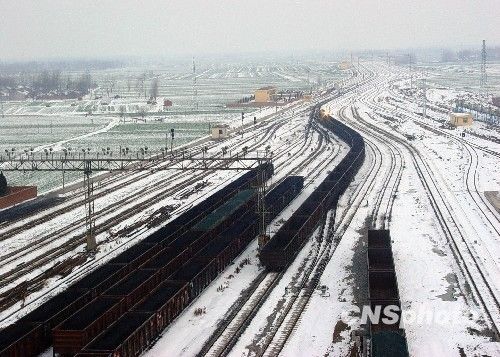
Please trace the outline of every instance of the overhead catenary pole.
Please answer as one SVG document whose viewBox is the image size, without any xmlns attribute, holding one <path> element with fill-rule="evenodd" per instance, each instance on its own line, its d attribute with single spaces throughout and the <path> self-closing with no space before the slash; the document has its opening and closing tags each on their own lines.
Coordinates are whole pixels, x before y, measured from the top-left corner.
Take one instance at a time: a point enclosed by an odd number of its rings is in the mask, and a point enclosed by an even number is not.
<svg viewBox="0 0 500 357">
<path fill-rule="evenodd" d="M 483 40 L 482 45 L 481 56 L 480 83 L 480 88 L 481 94 L 486 95 L 487 95 L 487 83 L 486 62 L 487 58 L 486 45 L 485 40 Z"/>
<path fill-rule="evenodd" d="M 261 248 L 269 241 L 269 237 L 266 230 L 267 226 L 267 220 L 266 216 L 267 214 L 265 204 L 265 199 L 267 188 L 267 181 L 266 172 L 261 162 L 259 162 L 259 167 L 260 169 L 258 175 L 259 175 L 258 190 L 258 206 L 257 213 L 259 216 L 259 237 L 258 241 L 259 245 L 259 248 Z"/>
<path fill-rule="evenodd" d="M 413 83 L 412 66 L 412 58 L 411 54 L 408 54 L 409 60 L 409 65 L 410 81 L 410 88 L 412 91 L 413 87 Z"/>
<path fill-rule="evenodd" d="M 171 155 L 173 155 L 173 144 L 175 132 L 174 128 L 171 128 L 171 145 L 170 147 Z"/>
<path fill-rule="evenodd" d="M 422 102 L 422 107 L 423 109 L 422 114 L 425 119 L 427 117 L 426 113 L 427 107 L 427 96 L 426 98 L 427 84 L 425 74 L 426 73 L 423 73 L 422 84 L 422 97 L 423 95 Z"/>
<path fill-rule="evenodd" d="M 93 218 L 94 214 L 94 203 L 93 186 L 93 182 L 91 177 L 92 171 L 91 167 L 92 167 L 90 160 L 84 162 L 84 180 L 85 200 L 86 222 L 86 238 L 87 250 L 91 252 L 95 251 L 97 244 L 94 231 L 95 223 Z"/>
<path fill-rule="evenodd" d="M 5 155 L 0 154 L 0 169 L 4 171 L 16 171 L 20 172 L 31 171 L 70 171 L 83 172 L 84 176 L 83 186 L 85 194 L 86 238 L 87 249 L 90 253 L 95 251 L 97 247 L 94 214 L 94 202 L 92 173 L 99 171 L 104 172 L 181 170 L 227 171 L 249 170 L 253 169 L 253 163 L 257 162 L 263 170 L 261 163 L 272 162 L 272 155 L 266 155 L 248 156 L 247 152 L 231 155 L 227 157 L 211 156 L 207 157 L 208 150 L 205 146 L 200 157 L 184 150 L 173 151 L 173 147 L 171 142 L 171 155 L 169 156 L 166 148 L 159 153 L 151 153 L 146 147 L 136 156 L 128 152 L 128 148 L 118 156 L 113 156 L 112 152 L 102 155 L 89 156 L 90 150 L 77 154 L 57 153 L 46 151 L 37 155 L 32 152 L 28 152 L 18 155 L 13 151 L 7 150 Z M 265 211 L 263 200 L 266 192 L 265 181 L 261 177 L 258 190 L 261 196 L 258 204 Z M 259 219 L 261 228 L 267 224 Z M 172 143 L 175 131 L 171 128 Z M 265 218 L 265 212 L 258 216 Z"/>
<path fill-rule="evenodd" d="M 194 110 L 198 110 L 199 107 L 198 102 L 197 83 L 196 67 L 195 63 L 195 59 L 193 56 L 192 61 L 193 81 L 193 108 Z"/>
</svg>

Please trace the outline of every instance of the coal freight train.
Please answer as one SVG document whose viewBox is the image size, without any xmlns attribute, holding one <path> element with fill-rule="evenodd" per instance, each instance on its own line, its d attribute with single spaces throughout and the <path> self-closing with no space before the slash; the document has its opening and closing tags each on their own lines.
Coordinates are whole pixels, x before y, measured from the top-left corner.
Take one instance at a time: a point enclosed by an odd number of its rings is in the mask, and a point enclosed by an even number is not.
<svg viewBox="0 0 500 357">
<path fill-rule="evenodd" d="M 391 238 L 389 230 L 368 230 L 368 239 L 367 261 L 368 269 L 368 286 L 370 306 L 374 313 L 379 306 L 384 316 L 386 309 L 392 309 L 392 313 L 398 318 L 386 320 L 382 318 L 377 322 L 370 322 L 369 327 L 370 343 L 368 344 L 370 349 L 369 355 L 373 357 L 393 356 L 396 357 L 405 357 L 409 356 L 405 332 L 401 327 L 401 306 L 392 250 Z"/>
<path fill-rule="evenodd" d="M 171 321 L 237 256 L 257 234 L 258 222 L 255 206 L 256 194 L 253 188 L 258 182 L 258 173 L 264 170 L 268 179 L 273 173 L 273 166 L 268 163 L 258 169 L 251 170 L 145 239 L 119 255 L 15 323 L 0 332 L 0 356 L 19 356 L 36 355 L 52 344 L 57 355 L 69 355 L 106 356 L 110 355 L 131 356 L 138 355 L 148 347 Z M 266 195 L 266 206 L 270 212 L 268 219 L 273 219 L 302 189 L 303 178 L 289 177 Z"/>
<path fill-rule="evenodd" d="M 311 235 L 326 212 L 337 204 L 339 198 L 345 191 L 354 178 L 365 159 L 365 148 L 364 141 L 361 135 L 343 123 L 331 117 L 323 117 L 320 123 L 342 140 L 349 145 L 350 149 L 348 153 L 342 160 L 327 176 L 319 186 L 294 213 L 262 250 L 260 254 L 261 263 L 269 270 L 278 271 L 285 269 L 293 260 L 303 245 Z M 316 119 L 323 114 L 318 105 L 311 114 L 312 119 Z"/>
</svg>

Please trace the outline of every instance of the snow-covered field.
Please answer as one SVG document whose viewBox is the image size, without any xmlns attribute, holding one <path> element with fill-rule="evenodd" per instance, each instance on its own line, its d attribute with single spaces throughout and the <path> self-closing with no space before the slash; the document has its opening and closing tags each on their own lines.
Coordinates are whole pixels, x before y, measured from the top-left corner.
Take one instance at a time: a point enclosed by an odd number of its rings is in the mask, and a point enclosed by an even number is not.
<svg viewBox="0 0 500 357">
<path fill-rule="evenodd" d="M 459 135 L 462 129 L 452 130 L 442 126 L 448 115 L 429 108 L 427 119 L 418 114 L 418 101 L 405 95 L 404 89 L 408 86 L 407 69 L 375 63 L 361 67 L 366 80 L 356 78 L 346 83 L 361 82 L 360 86 L 330 100 L 326 105 L 329 112 L 363 134 L 367 146 L 365 163 L 339 204 L 334 220 L 328 219 L 325 226 L 332 225 L 339 242 L 333 246 L 330 259 L 321 277 L 320 286 L 313 294 L 281 352 L 281 356 L 349 356 L 354 348 L 353 331 L 361 329 L 356 309 L 368 304 L 366 274 L 366 234 L 374 214 L 376 228 L 390 228 L 405 329 L 410 356 L 500 356 L 500 343 L 494 331 L 500 320 L 497 299 L 500 295 L 500 214 L 485 198 L 484 191 L 500 191 L 500 144 L 486 138 L 490 136 L 500 139 L 500 133 L 479 122 L 467 129 L 465 138 Z M 245 145 L 262 148 L 268 145 L 275 155 L 276 174 L 273 183 L 291 173 L 305 176 L 307 185 L 302 193 L 270 226 L 271 236 L 321 181 L 331 167 L 341 160 L 347 149 L 336 137 L 328 149 L 316 130 L 305 141 L 305 125 L 311 104 L 301 103 L 273 115 L 273 109 L 255 113 L 263 123 L 214 146 L 210 152 L 218 152 L 223 145 L 239 151 Z M 241 295 L 263 271 L 258 259 L 257 243 L 253 242 L 165 331 L 145 356 L 192 356 L 197 354 Z M 263 354 L 262 345 L 287 304 L 293 297 L 306 270 L 314 265 L 314 255 L 325 245 L 323 231 L 318 229 L 272 291 L 231 351 L 230 356 L 254 356 Z M 27 303 L 65 287 L 84 270 L 108 260 L 124 248 L 138 242 L 154 230 L 142 226 L 126 237 L 113 238 L 113 233 L 145 219 L 162 206 L 175 205 L 174 216 L 233 178 L 235 173 L 219 172 L 203 178 L 209 184 L 186 199 L 175 194 L 164 198 L 99 235 L 100 249 L 96 257 L 64 278 L 55 277 L 42 289 L 27 299 Z M 145 194 L 133 202 L 148 201 L 158 194 L 158 182 L 164 182 L 160 188 L 168 192 L 186 178 L 163 172 L 156 172 L 97 200 L 95 210 L 105 212 L 100 220 L 122 214 L 132 203 L 106 213 L 106 206 L 118 202 L 120 198 Z M 82 209 L 77 209 L 32 228 L 0 244 L 0 251 L 7 252 L 32 244 L 33 240 L 84 216 Z M 91 138 L 122 136 L 125 125 L 134 125 L 133 131 L 151 125 L 142 140 L 156 140 L 162 131 L 161 123 L 141 124 L 117 124 L 104 118 L 97 128 L 82 125 L 73 142 L 82 144 Z M 429 102 L 449 105 L 463 89 L 445 88 L 442 81 L 430 79 Z M 209 69 L 201 75 L 205 80 L 251 78 L 254 71 L 243 67 L 237 71 L 221 72 Z M 186 137 L 185 143 L 202 135 L 206 118 L 184 117 L 198 134 Z M 270 72 L 288 82 L 300 81 L 302 76 L 285 67 Z M 1 314 L 6 324 L 19 316 L 18 304 Z M 219 118 L 235 127 L 240 123 L 234 114 Z M 319 155 L 304 167 L 298 167 L 317 150 Z M 83 245 L 67 255 L 82 253 Z M 198 308 L 203 308 L 204 314 L 194 314 Z M 56 246 L 67 236 L 51 243 Z M 360 116 L 354 115 L 350 108 L 355 108 Z M 72 234 L 83 233 L 82 226 Z M 447 68 L 441 71 L 446 74 L 453 69 Z M 47 144 L 41 140 L 36 146 Z M 9 271 L 5 265 L 0 271 Z"/>
<path fill-rule="evenodd" d="M 406 318 L 404 322 L 410 354 L 416 356 L 499 355 L 500 345 L 491 332 L 491 324 L 464 285 L 464 277 L 448 240 L 441 227 L 409 153 L 403 146 L 394 142 L 404 156 L 404 166 L 395 196 L 392 215 L 388 224 L 391 232 L 401 299 Z M 415 135 L 417 139 L 410 142 L 428 164 L 438 187 L 444 194 L 444 200 L 455 216 L 460 231 L 468 242 L 474 245 L 474 256 L 481 257 L 480 267 L 498 294 L 498 264 L 500 237 L 495 229 L 499 229 L 498 216 L 486 211 L 484 203 L 477 198 L 489 190 L 498 190 L 500 186 L 499 158 L 481 151 L 478 147 L 500 152 L 499 144 L 469 135 L 464 143 L 455 139 L 460 136 L 454 130 L 441 129 L 438 121 L 447 115 L 431 112 L 436 120 L 412 119 L 405 117 L 396 124 L 375 114 L 380 111 L 394 113 L 394 108 L 386 105 L 376 109 L 357 100 L 354 104 L 365 120 L 404 139 L 406 134 Z M 377 159 L 372 152 L 352 187 L 341 202 L 336 215 L 354 206 L 349 198 L 368 174 L 369 168 L 380 159 L 380 171 L 363 201 L 359 203 L 353 217 L 322 276 L 319 286 L 326 286 L 326 293 L 320 289 L 315 293 L 281 353 L 284 356 L 345 356 L 350 354 L 353 347 L 352 332 L 360 327 L 356 317 L 344 326 L 342 322 L 347 313 L 367 303 L 365 260 L 366 220 L 381 189 L 391 163 L 386 140 L 372 137 L 369 130 L 365 136 L 383 151 Z M 215 327 L 217 314 L 220 320 L 231 304 L 259 273 L 253 254 L 257 246 L 250 246 L 235 263 L 250 256 L 251 264 L 241 269 L 241 280 L 246 282 L 239 291 L 235 291 L 237 284 L 232 282 L 233 266 L 228 268 L 190 308 L 183 313 L 146 356 L 194 355 Z M 290 291 L 285 288 L 298 278 L 317 247 L 314 239 L 310 239 L 230 353 L 235 356 L 254 356 L 263 353 L 259 347 L 289 297 Z M 353 104 L 352 100 L 362 98 L 380 106 L 378 98 L 388 95 L 389 81 L 398 77 L 382 66 L 375 68 L 379 76 L 375 84 L 366 87 L 357 95 L 348 94 L 330 102 L 329 111 L 336 116 L 341 108 Z M 433 94 L 433 100 L 442 102 L 454 96 L 453 90 L 440 90 Z M 409 104 L 399 105 L 398 111 L 412 117 L 416 106 Z M 467 143 L 477 145 L 478 157 L 468 154 L 464 147 Z M 476 123 L 473 128 L 467 129 L 492 133 L 481 123 Z M 477 190 L 466 191 L 474 175 L 477 179 Z M 440 135 L 419 125 L 417 121 L 443 131 Z M 207 314 L 195 316 L 193 312 L 196 307 L 206 307 Z M 488 308 L 494 310 L 496 305 L 489 299 Z M 220 285 L 229 287 L 221 291 L 215 291 Z"/>
</svg>

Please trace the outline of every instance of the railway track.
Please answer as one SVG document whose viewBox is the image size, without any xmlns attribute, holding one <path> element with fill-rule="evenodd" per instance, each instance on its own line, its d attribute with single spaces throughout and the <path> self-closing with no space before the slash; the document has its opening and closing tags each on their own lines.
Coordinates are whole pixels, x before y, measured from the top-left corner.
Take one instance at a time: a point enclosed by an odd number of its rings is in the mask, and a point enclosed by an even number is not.
<svg viewBox="0 0 500 357">
<path fill-rule="evenodd" d="M 306 280 L 299 286 L 299 292 L 293 295 L 286 308 L 284 313 L 277 323 L 273 325 L 273 333 L 268 337 L 263 345 L 264 347 L 258 356 L 278 356 L 282 351 L 290 337 L 296 329 L 297 326 L 304 311 L 307 307 L 314 292 L 319 284 L 321 277 L 338 245 L 357 212 L 357 209 L 368 195 L 373 191 L 376 179 L 381 169 L 381 163 L 377 159 L 377 155 L 381 153 L 375 143 L 371 142 L 373 158 L 369 172 L 363 180 L 362 185 L 358 185 L 350 200 L 351 204 L 349 209 L 345 210 L 339 219 L 337 225 L 334 224 L 334 219 L 330 217 L 330 223 L 326 225 L 326 231 L 321 235 L 325 237 L 325 246 L 319 254 L 314 263 L 311 265 L 312 269 L 306 275 Z M 399 173 L 395 169 L 396 165 L 392 165 L 386 176 L 389 178 L 396 176 L 395 183 L 393 189 L 397 188 Z M 347 119 L 345 113 L 346 107 L 343 107 L 339 112 L 340 117 L 345 120 Z M 377 200 L 375 213 L 379 210 L 382 205 L 382 200 Z M 387 179 L 382 182 L 387 184 Z"/>
<path fill-rule="evenodd" d="M 335 240 L 331 238 L 334 222 L 334 213 L 324 222 L 322 232 L 327 225 L 331 226 L 327 240 L 322 239 L 311 264 L 307 267 L 306 271 L 299 284 L 293 288 L 294 292 L 277 320 L 270 326 L 271 332 L 258 342 L 261 347 L 261 355 L 277 355 L 283 347 L 311 297 L 328 262 L 334 250 L 331 244 L 338 244 L 340 239 Z M 272 283 L 265 284 L 263 289 L 259 283 L 254 284 L 254 298 L 248 298 L 243 306 L 235 311 L 244 311 L 236 314 L 224 324 L 225 330 L 216 334 L 217 339 L 209 344 L 210 348 L 206 345 L 199 355 L 216 356 L 226 356 L 255 315 L 263 296 L 268 296 L 282 277 L 282 273 L 277 273 L 271 279 Z M 369 187 L 358 185 L 357 195 L 365 187 L 364 196 L 368 191 L 380 167 L 376 160 L 372 160 L 372 164 L 369 174 L 371 178 Z M 347 216 L 343 214 L 342 221 L 346 220 Z M 352 220 L 352 215 L 347 220 Z M 324 237 L 325 233 L 319 236 Z"/>
<path fill-rule="evenodd" d="M 78 199 L 74 202 L 70 202 L 65 206 L 58 208 L 55 211 L 48 208 L 41 211 L 49 211 L 46 214 L 39 216 L 41 212 L 36 212 L 37 218 L 27 222 L 27 217 L 23 217 L 17 220 L 0 223 L 0 229 L 8 226 L 13 228 L 9 230 L 2 231 L 2 237 L 0 237 L 0 241 L 5 240 L 20 232 L 24 231 L 27 228 L 33 227 L 47 221 L 64 213 L 71 209 L 76 208 L 83 205 L 82 200 L 78 197 L 83 195 L 83 189 L 73 189 L 71 194 L 66 196 L 66 201 L 74 198 Z M 94 194 L 94 198 L 99 198 L 127 186 L 132 183 L 145 178 L 149 175 L 149 172 L 137 172 L 129 174 L 125 173 L 121 175 L 117 174 L 101 179 L 97 177 L 99 185 L 110 186 L 114 183 L 119 182 L 116 186 L 106 188 L 102 191 L 96 190 Z M 215 142 L 197 144 L 192 147 L 183 148 L 187 154 L 191 153 L 196 154 L 206 147 L 210 150 L 220 145 Z M 159 163 L 146 163 L 144 167 L 154 169 Z M 241 144 L 250 142 L 254 135 L 241 139 Z M 258 130 L 261 127 L 266 125 L 265 121 L 251 126 Z M 300 104 L 296 109 L 300 112 L 306 110 Z M 273 128 L 274 124 L 272 124 L 265 130 L 268 131 Z M 279 118 L 283 113 L 279 113 L 275 118 Z M 246 123 L 245 128 L 250 127 Z M 124 179 L 123 175 L 128 175 Z"/>
<path fill-rule="evenodd" d="M 21 278 L 34 271 L 74 250 L 79 246 L 85 243 L 85 235 L 78 235 L 53 248 L 44 251 L 43 255 L 31 263 L 17 265 L 14 269 L 0 276 L 2 282 L 0 286 L 4 287 L 17 281 Z M 157 194 L 158 187 L 154 187 L 150 190 L 143 191 L 145 192 L 155 192 L 155 196 L 135 205 L 119 215 L 121 220 L 134 215 L 143 210 L 148 206 L 162 200 L 176 192 L 192 185 L 213 172 L 207 171 L 192 177 L 192 173 L 185 173 L 181 176 L 189 178 L 174 187 L 170 187 Z M 34 243 L 30 248 L 34 250 L 39 250 L 48 244 L 52 243 L 55 237 L 51 234 Z M 114 226 L 117 222 L 115 218 L 111 218 L 96 226 L 96 232 L 101 233 Z M 26 254 L 26 250 L 22 249 L 2 258 L 3 265 L 6 265 L 17 259 L 19 254 Z M 62 238 L 70 232 L 78 229 L 78 226 L 68 226 L 54 233 Z M 30 279 L 30 285 L 38 286 L 39 282 L 48 278 L 43 272 L 37 276 Z M 119 202 L 122 206 L 126 202 L 135 201 L 134 197 L 129 197 Z M 266 134 L 260 141 L 254 144 L 255 147 L 268 138 Z M 85 224 L 85 220 L 81 219 L 75 223 Z M 172 183 L 170 179 L 165 179 L 162 183 Z M 1 294 L 7 296 L 12 295 L 8 292 Z M 96 215 L 98 219 L 102 214 L 99 212 Z M 116 204 L 109 209 L 116 209 Z M 267 133 L 273 133 L 273 131 L 268 130 Z"/>
<path fill-rule="evenodd" d="M 283 274 L 263 272 L 254 280 L 241 300 L 237 302 L 231 310 L 230 314 L 224 320 L 198 354 L 199 355 L 218 356 L 225 355 L 229 352 L 245 329 L 255 316 L 259 309 L 279 282 Z M 324 136 L 326 143 L 331 143 L 328 133 L 323 129 L 316 125 L 310 125 L 320 136 L 316 150 L 314 155 L 309 155 L 290 172 L 295 175 L 306 167 L 317 158 L 320 154 L 325 152 L 325 145 L 322 145 Z M 309 185 L 315 178 L 321 174 L 321 170 L 329 165 L 337 156 L 335 153 L 331 158 L 312 170 L 309 177 Z M 319 147 L 323 148 L 320 151 Z"/>
<path fill-rule="evenodd" d="M 403 139 L 389 131 L 365 121 L 359 114 L 355 119 L 371 130 L 382 135 L 405 148 L 411 157 L 419 178 L 425 189 L 433 210 L 438 220 L 440 226 L 447 240 L 454 257 L 460 270 L 466 281 L 471 286 L 472 301 L 483 310 L 491 328 L 497 339 L 500 338 L 498 327 L 498 321 L 500 321 L 500 306 L 495 288 L 491 284 L 487 274 L 483 271 L 483 267 L 479 258 L 475 253 L 473 248 L 465 235 L 461 226 L 454 216 L 453 211 L 444 194 L 433 176 L 432 170 L 426 161 L 424 160 L 419 151 Z"/>
<path fill-rule="evenodd" d="M 36 263 L 29 264 L 25 264 L 17 266 L 14 272 L 10 272 L 3 281 L 4 286 L 10 283 L 13 284 L 18 279 L 34 270 L 41 269 L 45 263 L 53 262 L 53 260 L 63 256 L 69 252 L 75 249 L 80 245 L 84 243 L 84 236 L 79 236 L 72 239 L 64 244 L 53 249 L 41 259 L 38 259 Z M 285 117 L 284 120 L 280 120 L 249 136 L 242 141 L 240 139 L 238 147 L 248 144 L 252 147 L 257 147 L 274 135 L 279 128 L 284 125 L 288 117 Z M 49 277 L 42 273 L 30 281 L 30 285 L 36 287 L 44 280 Z M 116 224 L 116 220 L 110 218 L 106 223 L 104 227 L 98 228 L 101 232 Z M 189 183 L 194 183 L 202 177 L 190 180 L 183 185 L 177 187 L 177 189 L 185 187 L 189 187 Z M 12 297 L 12 290 L 2 293 L 4 299 Z M 23 294 L 31 286 L 22 285 Z M 284 156 L 285 147 L 277 155 L 277 157 Z M 135 212 L 141 211 L 141 207 L 136 207 Z M 167 190 L 166 195 L 174 192 L 171 190 Z M 263 130 L 265 135 L 260 135 Z M 152 201 L 148 201 L 149 206 Z M 79 275 L 83 276 L 84 274 Z"/>
</svg>

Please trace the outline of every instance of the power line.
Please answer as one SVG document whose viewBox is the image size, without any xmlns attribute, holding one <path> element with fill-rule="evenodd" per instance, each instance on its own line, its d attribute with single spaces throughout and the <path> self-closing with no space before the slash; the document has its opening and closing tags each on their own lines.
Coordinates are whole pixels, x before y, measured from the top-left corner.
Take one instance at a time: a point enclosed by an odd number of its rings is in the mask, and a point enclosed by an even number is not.
<svg viewBox="0 0 500 357">
<path fill-rule="evenodd" d="M 481 69 L 480 86 L 481 94 L 483 94 L 487 95 L 487 82 L 486 63 L 487 55 L 486 48 L 486 44 L 484 39 L 482 44 L 481 59 Z"/>
<path fill-rule="evenodd" d="M 168 153 L 166 148 L 156 153 L 149 152 L 146 148 L 135 156 L 127 154 L 113 157 L 112 153 L 90 155 L 85 149 L 82 153 L 70 153 L 66 150 L 59 152 L 46 150 L 38 154 L 26 150 L 22 153 L 16 153 L 14 149 L 10 151 L 5 149 L 5 154 L 0 154 L 0 170 L 5 171 L 56 171 L 61 172 L 70 171 L 83 172 L 84 178 L 87 250 L 94 251 L 97 245 L 95 237 L 95 231 L 93 181 L 91 175 L 96 172 L 150 171 L 177 170 L 185 171 L 190 170 L 214 171 L 227 170 L 254 170 L 253 164 L 257 163 L 259 168 L 263 170 L 263 163 L 272 163 L 272 154 L 256 152 L 256 156 L 252 157 L 247 156 L 248 153 L 237 153 L 224 158 L 217 155 L 206 157 L 203 151 L 201 158 L 197 152 L 181 150 Z M 259 190 L 258 201 L 263 200 L 266 192 L 266 181 L 262 179 L 259 183 Z M 262 210 L 260 217 L 265 217 L 265 207 L 264 202 L 258 202 L 258 210 Z M 159 166 L 151 166 L 155 164 L 166 164 Z M 261 227 L 266 224 L 261 222 Z"/>
<path fill-rule="evenodd" d="M 423 94 L 422 103 L 422 104 L 423 109 L 422 114 L 425 119 L 427 117 L 426 113 L 427 107 L 427 99 L 426 95 L 427 87 L 427 79 L 425 76 L 425 72 L 423 73 L 422 84 L 422 96 Z"/>
<path fill-rule="evenodd" d="M 198 110 L 199 106 L 198 104 L 198 100 L 197 95 L 198 97 L 197 88 L 197 83 L 196 68 L 194 56 L 192 60 L 193 68 L 192 66 L 193 74 L 193 109 Z"/>
</svg>

